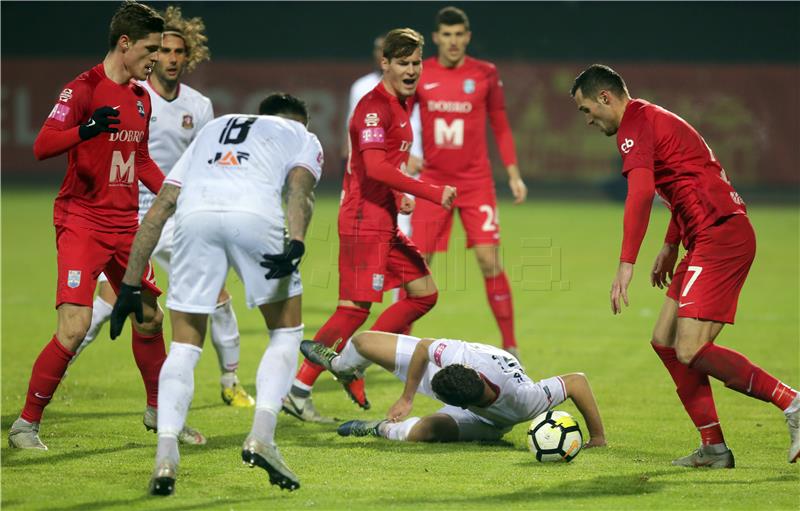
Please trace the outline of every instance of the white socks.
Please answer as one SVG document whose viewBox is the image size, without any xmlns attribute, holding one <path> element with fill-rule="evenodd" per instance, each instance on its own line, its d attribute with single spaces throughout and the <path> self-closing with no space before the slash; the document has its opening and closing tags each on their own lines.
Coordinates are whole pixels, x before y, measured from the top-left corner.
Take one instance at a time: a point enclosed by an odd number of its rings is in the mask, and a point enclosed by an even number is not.
<svg viewBox="0 0 800 511">
<path fill-rule="evenodd" d="M 337 372 L 348 372 L 354 369 L 357 369 L 363 372 L 372 362 L 361 355 L 357 350 L 351 339 L 340 353 L 340 355 L 332 360 L 332 368 Z"/>
<path fill-rule="evenodd" d="M 277 414 L 275 411 L 268 409 L 256 409 L 250 435 L 262 442 L 269 444 L 274 444 L 274 436 L 277 420 Z"/>
<path fill-rule="evenodd" d="M 96 338 L 103 324 L 109 320 L 113 307 L 104 300 L 97 294 L 93 302 L 91 323 L 86 335 L 77 349 L 73 360 L 77 357 L 78 354 Z"/>
<path fill-rule="evenodd" d="M 256 409 L 265 409 L 272 410 L 277 414 L 281 409 L 283 397 L 289 392 L 297 366 L 300 342 L 302 341 L 304 326 L 302 325 L 297 327 L 269 330 L 270 342 L 261 359 L 256 376 Z"/>
<path fill-rule="evenodd" d="M 202 352 L 201 348 L 185 343 L 173 341 L 170 346 L 170 351 L 161 369 L 159 378 L 158 413 L 158 431 L 159 439 L 163 436 L 176 437 L 183 428 L 194 393 L 194 370 Z"/>
<path fill-rule="evenodd" d="M 396 441 L 406 441 L 409 434 L 412 429 L 421 419 L 418 417 L 412 417 L 400 422 L 385 422 L 379 426 L 379 433 L 385 438 Z"/>
<path fill-rule="evenodd" d="M 240 340 L 237 319 L 231 305 L 231 299 L 229 299 L 218 305 L 210 317 L 211 322 L 210 327 L 210 331 L 211 339 L 217 354 L 220 369 L 222 373 L 231 372 L 235 372 L 238 367 L 240 355 Z"/>
</svg>

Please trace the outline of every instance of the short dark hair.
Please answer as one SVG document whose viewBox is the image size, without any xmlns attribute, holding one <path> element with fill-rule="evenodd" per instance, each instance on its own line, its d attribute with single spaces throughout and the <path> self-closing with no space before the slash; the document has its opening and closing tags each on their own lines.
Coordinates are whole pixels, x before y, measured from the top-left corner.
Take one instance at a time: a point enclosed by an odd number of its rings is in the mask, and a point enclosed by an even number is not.
<svg viewBox="0 0 800 511">
<path fill-rule="evenodd" d="M 118 39 L 123 35 L 128 35 L 134 43 L 152 33 L 163 33 L 165 21 L 154 9 L 144 4 L 139 3 L 133 0 L 124 0 L 111 19 L 109 30 L 109 49 L 115 49 Z"/>
<path fill-rule="evenodd" d="M 477 404 L 483 395 L 485 386 L 484 381 L 475 370 L 460 364 L 453 364 L 444 367 L 434 375 L 431 381 L 432 391 L 445 403 L 455 406 L 464 407 Z"/>
<path fill-rule="evenodd" d="M 424 45 L 424 37 L 418 32 L 410 28 L 399 28 L 389 31 L 386 35 L 383 44 L 383 56 L 387 59 L 408 57 L 418 48 L 422 49 Z"/>
<path fill-rule="evenodd" d="M 441 25 L 445 25 L 449 26 L 463 24 L 467 30 L 470 30 L 470 25 L 468 17 L 464 11 L 454 6 L 449 6 L 441 9 L 437 14 L 435 20 L 435 30 L 438 31 Z"/>
<path fill-rule="evenodd" d="M 258 115 L 274 115 L 285 114 L 294 115 L 304 119 L 304 124 L 308 124 L 309 120 L 309 116 L 306 104 L 301 100 L 287 93 L 278 92 L 269 95 L 261 101 L 258 111 Z"/>
<path fill-rule="evenodd" d="M 576 78 L 571 89 L 571 94 L 573 98 L 579 89 L 584 97 L 594 97 L 598 95 L 601 90 L 608 90 L 620 97 L 628 95 L 628 89 L 622 77 L 610 67 L 600 64 L 593 64 L 580 73 Z"/>
</svg>

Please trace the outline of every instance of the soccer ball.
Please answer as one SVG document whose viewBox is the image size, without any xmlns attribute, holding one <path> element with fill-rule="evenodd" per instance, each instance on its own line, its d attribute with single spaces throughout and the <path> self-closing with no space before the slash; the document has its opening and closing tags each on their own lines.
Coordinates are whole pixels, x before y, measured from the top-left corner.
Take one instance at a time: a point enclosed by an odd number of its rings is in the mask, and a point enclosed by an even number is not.
<svg viewBox="0 0 800 511">
<path fill-rule="evenodd" d="M 539 462 L 570 461 L 576 457 L 582 448 L 583 442 L 582 434 L 579 425 L 571 415 L 565 412 L 552 410 L 541 414 L 533 420 L 529 428 L 527 436 L 528 447 L 535 455 Z"/>
</svg>

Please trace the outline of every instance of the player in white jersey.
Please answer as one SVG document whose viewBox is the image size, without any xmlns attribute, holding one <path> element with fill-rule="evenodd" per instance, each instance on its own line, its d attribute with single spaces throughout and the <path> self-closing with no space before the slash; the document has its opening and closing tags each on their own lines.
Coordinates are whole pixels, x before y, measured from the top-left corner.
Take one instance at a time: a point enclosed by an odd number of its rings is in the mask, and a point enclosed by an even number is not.
<svg viewBox="0 0 800 511">
<path fill-rule="evenodd" d="M 214 118 L 211 100 L 180 81 L 183 75 L 192 71 L 201 62 L 210 58 L 201 18 L 184 19 L 179 8 L 170 6 L 163 14 L 166 24 L 157 62 L 151 75 L 142 85 L 150 94 L 152 107 L 148 148 L 152 158 L 165 173 L 169 172 L 203 126 Z M 227 404 L 240 407 L 253 407 L 254 401 L 239 383 L 236 371 L 239 363 L 240 339 L 236 317 L 231 304 L 231 297 L 223 287 L 219 294 L 216 310 L 211 314 L 211 339 L 217 353 L 221 376 L 220 380 L 222 400 Z M 108 320 L 116 297 L 105 276 L 100 275 L 98 294 L 94 301 L 91 326 L 77 352 L 79 353 L 94 340 L 103 324 Z M 168 221 L 152 257 L 167 274 L 172 252 L 174 222 Z M 139 183 L 139 219 L 140 223 L 156 196 Z"/>
<path fill-rule="evenodd" d="M 167 219 L 175 213 L 175 236 L 167 303 L 172 323 L 173 340 L 159 377 L 158 448 L 149 492 L 155 495 L 170 495 L 174 490 L 179 458 L 177 435 L 184 423 L 194 392 L 194 370 L 202 350 L 207 316 L 215 311 L 217 294 L 232 266 L 244 284 L 248 307 L 259 307 L 269 331 L 269 345 L 262 358 L 256 376 L 256 409 L 252 428 L 242 447 L 242 461 L 266 469 L 271 483 L 290 490 L 300 487 L 297 477 L 285 464 L 274 442 L 274 432 L 283 397 L 288 393 L 297 364 L 298 350 L 303 334 L 301 307 L 302 285 L 297 267 L 305 250 L 303 241 L 313 210 L 313 190 L 321 175 L 323 152 L 317 137 L 306 130 L 308 115 L 304 102 L 285 94 L 272 94 L 261 103 L 258 115 L 226 115 L 208 123 L 174 166 L 136 235 L 128 265 L 111 318 L 111 338 L 118 336 L 128 314 L 141 314 L 140 279 Z M 281 205 L 284 186 L 286 190 L 286 216 Z M 288 232 L 288 241 L 284 241 L 284 223 Z"/>
<path fill-rule="evenodd" d="M 382 332 L 367 331 L 355 335 L 340 354 L 316 342 L 304 340 L 300 349 L 308 359 L 324 366 L 340 379 L 358 376 L 370 363 L 377 363 L 406 383 L 402 396 L 388 411 L 385 419 L 373 421 L 354 420 L 343 424 L 337 429 L 341 436 L 380 436 L 391 440 L 439 442 L 480 440 L 497 440 L 519 423 L 525 422 L 571 398 L 584 418 L 590 437 L 586 448 L 606 445 L 604 429 L 598 408 L 587 379 L 582 373 L 574 373 L 533 381 L 512 354 L 493 346 L 450 339 L 426 339 Z M 430 416 L 406 418 L 411 410 L 416 392 L 444 402 L 445 406 Z"/>
</svg>

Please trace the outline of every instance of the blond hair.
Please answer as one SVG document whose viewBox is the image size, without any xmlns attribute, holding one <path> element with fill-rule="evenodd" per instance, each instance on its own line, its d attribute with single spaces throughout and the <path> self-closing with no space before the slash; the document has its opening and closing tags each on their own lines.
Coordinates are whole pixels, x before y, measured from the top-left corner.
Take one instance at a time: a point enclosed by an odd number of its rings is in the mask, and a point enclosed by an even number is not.
<svg viewBox="0 0 800 511">
<path fill-rule="evenodd" d="M 192 72 L 199 63 L 210 59 L 210 52 L 206 44 L 208 38 L 203 32 L 205 29 L 205 25 L 201 17 L 197 17 L 186 19 L 182 17 L 181 7 L 176 6 L 168 6 L 163 15 L 165 22 L 164 35 L 174 35 L 182 38 L 186 47 L 187 56 L 186 65 L 186 72 Z"/>
<path fill-rule="evenodd" d="M 410 56 L 417 48 L 422 49 L 424 45 L 424 37 L 418 32 L 410 28 L 398 28 L 390 31 L 386 34 L 383 45 L 383 57 L 389 60 L 393 58 L 404 58 Z"/>
</svg>

